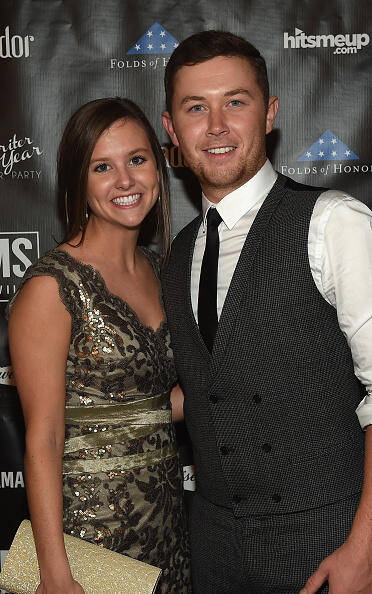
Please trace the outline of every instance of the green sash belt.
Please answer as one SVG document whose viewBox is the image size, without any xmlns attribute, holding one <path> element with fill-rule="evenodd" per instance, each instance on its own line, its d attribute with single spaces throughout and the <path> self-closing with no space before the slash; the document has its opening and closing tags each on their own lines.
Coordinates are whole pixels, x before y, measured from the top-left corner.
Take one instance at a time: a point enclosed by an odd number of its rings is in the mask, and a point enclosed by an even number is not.
<svg viewBox="0 0 372 594">
<path fill-rule="evenodd" d="M 177 452 L 177 447 L 175 443 L 171 443 L 159 449 L 139 454 L 133 454 L 125 456 L 115 457 L 105 459 L 75 460 L 63 461 L 63 474 L 80 474 L 115 471 L 119 472 L 128 470 L 139 467 L 143 467 L 152 465 L 162 461 L 162 460 L 176 456 Z"/>
<path fill-rule="evenodd" d="M 92 406 L 66 406 L 65 420 L 66 424 L 116 424 L 125 424 L 130 414 L 144 413 L 143 419 L 148 418 L 150 413 L 166 413 L 170 414 L 171 410 L 160 410 L 167 402 L 169 398 L 169 393 L 164 393 L 159 395 L 129 402 L 123 403 L 96 404 Z"/>
<path fill-rule="evenodd" d="M 92 429 L 90 433 L 66 439 L 64 453 L 68 454 L 80 450 L 94 450 L 106 445 L 116 443 L 121 443 L 153 433 L 162 426 L 171 422 L 171 410 L 162 408 L 169 401 L 169 393 L 159 395 L 125 403 L 95 405 L 90 407 L 79 406 L 66 408 L 65 422 L 69 425 L 86 425 Z M 117 471 L 154 464 L 165 458 L 176 455 L 177 449 L 174 443 L 159 449 L 139 454 L 124 455 L 119 457 L 86 459 L 67 460 L 63 462 L 63 474 L 71 474 L 90 473 L 112 471 Z M 115 425 L 110 429 L 106 429 L 105 425 Z"/>
</svg>

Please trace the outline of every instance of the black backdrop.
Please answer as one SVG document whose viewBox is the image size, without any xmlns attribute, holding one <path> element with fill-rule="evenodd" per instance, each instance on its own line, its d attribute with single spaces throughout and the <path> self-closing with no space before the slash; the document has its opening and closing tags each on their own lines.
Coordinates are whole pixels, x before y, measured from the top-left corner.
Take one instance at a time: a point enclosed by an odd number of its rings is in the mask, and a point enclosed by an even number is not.
<svg viewBox="0 0 372 594">
<path fill-rule="evenodd" d="M 372 146 L 370 142 L 371 126 L 372 4 L 367 0 L 352 3 L 348 0 L 309 1 L 283 0 L 212 0 L 104 0 L 2 0 L 0 18 L 0 187 L 1 197 L 0 252 L 0 550 L 8 549 L 15 528 L 26 512 L 22 468 L 23 430 L 16 388 L 13 384 L 7 344 L 4 308 L 28 266 L 61 238 L 61 224 L 57 216 L 55 182 L 57 146 L 66 120 L 79 105 L 94 98 L 119 95 L 129 96 L 145 110 L 159 135 L 169 164 L 172 194 L 172 229 L 174 234 L 196 214 L 201 194 L 193 177 L 185 166 L 179 149 L 171 145 L 161 126 L 161 113 L 164 108 L 163 80 L 164 68 L 171 52 L 177 43 L 194 32 L 214 28 L 230 30 L 248 39 L 259 48 L 267 60 L 272 93 L 279 96 L 280 108 L 275 127 L 268 140 L 268 152 L 276 169 L 300 182 L 343 189 L 371 206 Z M 192 482 L 190 469 L 185 469 L 187 488 Z"/>
</svg>

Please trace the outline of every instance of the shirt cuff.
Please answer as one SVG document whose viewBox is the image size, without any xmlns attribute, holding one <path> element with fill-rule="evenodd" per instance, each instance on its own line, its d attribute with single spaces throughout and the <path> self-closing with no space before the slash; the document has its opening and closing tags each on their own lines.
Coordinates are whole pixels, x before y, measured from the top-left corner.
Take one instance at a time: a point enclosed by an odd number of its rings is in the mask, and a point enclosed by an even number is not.
<svg viewBox="0 0 372 594">
<path fill-rule="evenodd" d="M 372 424 L 372 394 L 368 393 L 360 403 L 357 408 L 356 411 L 357 416 L 362 429 L 365 430 L 367 426 Z"/>
</svg>

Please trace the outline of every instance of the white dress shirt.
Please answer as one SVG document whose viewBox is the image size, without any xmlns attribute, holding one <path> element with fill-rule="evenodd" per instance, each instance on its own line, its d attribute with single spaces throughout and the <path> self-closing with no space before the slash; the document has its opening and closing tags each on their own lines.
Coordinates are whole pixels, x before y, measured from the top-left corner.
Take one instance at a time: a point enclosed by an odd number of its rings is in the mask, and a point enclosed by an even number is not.
<svg viewBox="0 0 372 594">
<path fill-rule="evenodd" d="M 367 393 L 356 410 L 362 429 L 372 423 L 372 213 L 367 206 L 345 193 L 334 190 L 322 192 L 315 205 L 309 226 L 308 253 L 311 272 L 316 286 L 323 298 L 336 309 L 339 325 L 350 347 L 356 376 L 366 387 Z M 191 272 L 191 297 L 194 315 L 197 321 L 197 308 L 200 273 L 206 238 L 206 216 L 209 208 L 216 207 L 222 219 L 219 229 L 220 247 L 217 286 L 217 313 L 220 317 L 228 289 L 246 237 L 261 206 L 277 179 L 277 175 L 268 159 L 257 174 L 245 184 L 224 197 L 217 205 L 210 202 L 203 193 L 202 202 L 203 220 L 196 239 Z"/>
</svg>

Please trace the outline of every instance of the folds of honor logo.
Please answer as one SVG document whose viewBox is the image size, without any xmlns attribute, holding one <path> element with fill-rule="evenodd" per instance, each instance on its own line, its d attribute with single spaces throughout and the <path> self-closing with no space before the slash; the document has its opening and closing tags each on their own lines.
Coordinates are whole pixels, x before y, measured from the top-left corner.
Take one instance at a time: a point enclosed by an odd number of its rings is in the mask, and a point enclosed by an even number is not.
<svg viewBox="0 0 372 594">
<path fill-rule="evenodd" d="M 155 70 L 158 68 L 165 68 L 168 60 L 168 57 L 179 44 L 176 38 L 157 22 L 155 22 L 137 41 L 126 53 L 130 58 L 123 59 L 111 58 L 110 63 L 110 68 L 129 69 L 136 69 L 149 68 Z"/>
<path fill-rule="evenodd" d="M 333 174 L 368 173 L 372 172 L 372 164 L 361 164 L 359 156 L 351 149 L 335 134 L 330 130 L 326 130 L 310 147 L 297 158 L 297 162 L 302 163 L 296 167 L 285 165 L 281 165 L 281 172 L 285 175 L 315 175 L 320 174 L 324 175 Z"/>
</svg>

